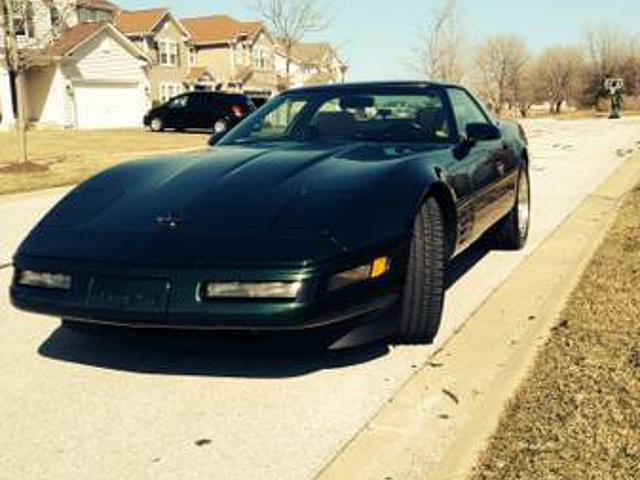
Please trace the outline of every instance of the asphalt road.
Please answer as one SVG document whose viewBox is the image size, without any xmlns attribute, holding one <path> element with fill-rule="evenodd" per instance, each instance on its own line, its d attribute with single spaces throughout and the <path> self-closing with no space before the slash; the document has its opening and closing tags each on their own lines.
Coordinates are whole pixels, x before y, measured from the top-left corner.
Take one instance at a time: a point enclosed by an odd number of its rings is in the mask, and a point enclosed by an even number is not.
<svg viewBox="0 0 640 480">
<path fill-rule="evenodd" d="M 605 120 L 565 122 L 545 121 L 525 122 L 532 148 L 533 226 L 530 246 L 522 253 L 491 252 L 475 249 L 456 262 L 452 269 L 443 329 L 435 347 L 368 348 L 335 355 L 281 355 L 185 347 L 172 344 L 153 345 L 84 336 L 60 330 L 58 320 L 19 312 L 9 306 L 7 291 L 12 269 L 0 269 L 0 479 L 213 479 L 312 479 L 420 367 L 425 365 L 436 347 L 446 341 L 536 246 L 554 230 L 571 211 L 632 153 L 640 148 L 640 119 L 628 119 L 613 123 Z M 58 191 L 0 199 L 0 265 L 8 263 L 18 241 L 62 193 Z"/>
</svg>

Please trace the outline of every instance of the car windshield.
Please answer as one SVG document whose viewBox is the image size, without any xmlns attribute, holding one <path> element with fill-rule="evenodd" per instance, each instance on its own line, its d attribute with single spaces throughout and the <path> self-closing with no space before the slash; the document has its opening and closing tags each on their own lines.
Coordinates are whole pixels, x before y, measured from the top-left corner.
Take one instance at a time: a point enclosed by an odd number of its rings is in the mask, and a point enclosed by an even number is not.
<svg viewBox="0 0 640 480">
<path fill-rule="evenodd" d="M 440 92 L 435 89 L 370 93 L 358 91 L 342 91 L 338 89 L 330 92 L 314 91 L 288 93 L 274 99 L 236 128 L 223 140 L 222 145 L 238 145 L 262 142 L 295 141 L 359 141 L 444 143 L 451 139 L 450 121 Z"/>
</svg>

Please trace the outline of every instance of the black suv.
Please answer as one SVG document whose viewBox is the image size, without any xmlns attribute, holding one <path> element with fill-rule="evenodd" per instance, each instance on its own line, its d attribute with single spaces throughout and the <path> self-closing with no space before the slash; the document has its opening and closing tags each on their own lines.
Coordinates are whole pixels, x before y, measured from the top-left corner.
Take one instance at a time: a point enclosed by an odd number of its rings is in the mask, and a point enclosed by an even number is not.
<svg viewBox="0 0 640 480">
<path fill-rule="evenodd" d="M 150 110 L 144 117 L 144 125 L 149 127 L 153 132 L 158 132 L 168 128 L 179 130 L 190 129 L 206 129 L 221 132 L 230 129 L 255 110 L 254 104 L 247 96 L 239 94 L 229 94 L 214 92 L 189 92 L 175 97 L 163 104 Z"/>
</svg>

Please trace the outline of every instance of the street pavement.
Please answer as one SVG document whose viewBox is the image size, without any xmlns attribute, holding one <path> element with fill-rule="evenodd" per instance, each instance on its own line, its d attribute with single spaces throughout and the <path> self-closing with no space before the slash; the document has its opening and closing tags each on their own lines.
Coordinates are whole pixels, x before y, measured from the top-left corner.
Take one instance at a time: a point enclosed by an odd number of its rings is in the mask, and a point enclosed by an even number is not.
<svg viewBox="0 0 640 480">
<path fill-rule="evenodd" d="M 436 345 L 427 347 L 369 348 L 329 355 L 311 354 L 284 355 L 198 348 L 192 349 L 168 343 L 159 345 L 86 336 L 59 329 L 59 320 L 16 311 L 9 305 L 7 292 L 12 269 L 0 269 L 0 479 L 239 479 L 311 479 L 321 470 L 416 371 L 422 368 L 433 354 L 544 239 L 629 156 L 640 149 L 640 118 L 630 118 L 617 122 L 602 120 L 571 121 L 537 120 L 523 122 L 531 140 L 533 207 L 533 225 L 530 244 L 524 252 L 488 252 L 476 247 L 453 265 L 443 326 Z M 57 191 L 0 198 L 0 265 L 8 263 L 20 239 L 64 191 Z"/>
</svg>

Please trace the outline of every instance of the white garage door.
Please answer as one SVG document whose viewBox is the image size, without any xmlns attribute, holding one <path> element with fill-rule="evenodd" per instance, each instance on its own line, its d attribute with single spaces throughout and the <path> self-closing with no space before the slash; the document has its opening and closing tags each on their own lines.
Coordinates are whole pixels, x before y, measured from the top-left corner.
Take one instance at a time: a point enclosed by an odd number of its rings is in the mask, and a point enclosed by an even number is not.
<svg viewBox="0 0 640 480">
<path fill-rule="evenodd" d="M 81 129 L 100 128 L 115 128 L 138 127 L 142 125 L 142 118 L 144 114 L 142 95 L 137 84 L 116 85 L 112 84 L 93 84 L 89 85 L 76 85 L 75 90 L 75 98 L 77 127 Z"/>
</svg>

